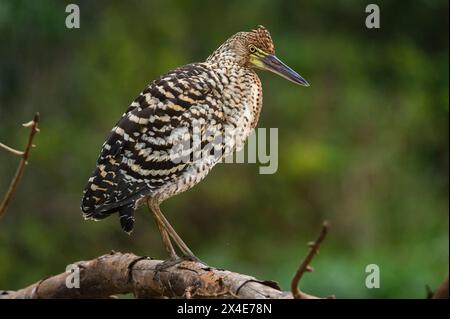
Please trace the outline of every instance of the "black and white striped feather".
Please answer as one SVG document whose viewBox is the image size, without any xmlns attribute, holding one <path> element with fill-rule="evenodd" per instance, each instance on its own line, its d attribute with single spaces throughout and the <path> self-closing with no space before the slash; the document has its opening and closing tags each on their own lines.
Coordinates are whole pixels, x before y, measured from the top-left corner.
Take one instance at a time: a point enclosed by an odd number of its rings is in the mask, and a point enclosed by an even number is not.
<svg viewBox="0 0 450 319">
<path fill-rule="evenodd" d="M 81 207 L 85 217 L 95 219 L 102 219 L 113 213 L 118 211 L 123 229 L 128 232 L 133 229 L 135 202 L 139 199 L 147 196 L 170 181 L 176 180 L 189 167 L 190 163 L 177 161 L 170 154 L 174 146 L 174 140 L 169 138 L 176 128 L 192 129 L 192 124 L 203 117 L 207 122 L 212 121 L 219 124 L 223 120 L 220 104 L 217 100 L 221 95 L 219 82 L 216 75 L 204 65 L 199 63 L 185 66 L 170 72 L 151 83 L 134 101 L 110 133 L 102 148 L 96 167 L 85 189 Z"/>
</svg>

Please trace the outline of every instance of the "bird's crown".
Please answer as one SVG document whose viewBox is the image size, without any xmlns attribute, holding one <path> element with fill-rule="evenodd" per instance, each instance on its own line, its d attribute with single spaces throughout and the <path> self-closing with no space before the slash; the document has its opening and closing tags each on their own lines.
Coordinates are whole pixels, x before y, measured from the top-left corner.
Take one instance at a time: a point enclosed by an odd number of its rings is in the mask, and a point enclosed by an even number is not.
<svg viewBox="0 0 450 319">
<path fill-rule="evenodd" d="M 258 27 L 250 32 L 246 32 L 245 31 L 244 36 L 249 44 L 252 44 L 270 54 L 275 54 L 274 46 L 270 33 L 264 26 L 260 25 Z"/>
</svg>

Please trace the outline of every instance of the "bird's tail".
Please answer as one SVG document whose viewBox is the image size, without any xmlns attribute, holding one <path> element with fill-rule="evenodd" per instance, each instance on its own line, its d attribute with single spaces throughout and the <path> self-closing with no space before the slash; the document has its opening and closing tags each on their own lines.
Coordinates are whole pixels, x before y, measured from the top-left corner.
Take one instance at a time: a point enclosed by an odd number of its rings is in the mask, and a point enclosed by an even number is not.
<svg viewBox="0 0 450 319">
<path fill-rule="evenodd" d="M 81 209 L 85 219 L 101 220 L 117 212 L 118 212 L 122 229 L 128 233 L 133 230 L 135 219 L 134 212 L 137 208 L 137 201 L 151 194 L 151 188 L 144 182 L 136 182 L 130 183 L 121 171 L 106 167 L 105 164 L 98 164 L 87 184 L 84 190 L 81 205 Z"/>
<path fill-rule="evenodd" d="M 83 197 L 81 203 L 81 210 L 85 219 L 101 220 L 117 212 L 119 213 L 120 223 L 123 230 L 129 233 L 133 230 L 135 218 L 134 217 L 136 196 L 130 197 L 121 196 L 120 190 L 118 186 L 117 179 L 120 173 L 116 172 L 113 174 L 106 174 L 98 166 L 93 173 L 86 186 L 83 193 Z"/>
</svg>

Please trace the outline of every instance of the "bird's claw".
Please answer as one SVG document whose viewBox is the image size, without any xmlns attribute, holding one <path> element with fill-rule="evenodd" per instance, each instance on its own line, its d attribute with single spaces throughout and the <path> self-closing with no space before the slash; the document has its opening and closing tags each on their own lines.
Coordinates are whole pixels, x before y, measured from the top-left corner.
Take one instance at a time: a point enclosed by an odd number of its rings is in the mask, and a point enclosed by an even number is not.
<svg viewBox="0 0 450 319">
<path fill-rule="evenodd" d="M 200 263 L 204 264 L 203 263 L 200 259 L 193 255 L 185 255 L 179 258 L 185 261 L 188 261 Z"/>
<path fill-rule="evenodd" d="M 185 261 L 189 261 L 194 262 L 203 263 L 201 260 L 194 256 L 189 256 L 183 255 L 185 256 L 172 256 L 168 259 L 157 265 L 155 268 L 156 271 L 163 271 L 168 268 L 172 267 L 181 263 Z"/>
</svg>

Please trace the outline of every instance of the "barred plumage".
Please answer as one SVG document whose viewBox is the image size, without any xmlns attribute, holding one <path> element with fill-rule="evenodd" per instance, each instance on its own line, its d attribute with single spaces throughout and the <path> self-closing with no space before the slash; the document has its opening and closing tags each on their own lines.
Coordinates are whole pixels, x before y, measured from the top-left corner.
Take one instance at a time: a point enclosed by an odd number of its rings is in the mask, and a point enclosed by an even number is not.
<svg viewBox="0 0 450 319">
<path fill-rule="evenodd" d="M 169 228 L 164 218 L 158 215 L 159 205 L 163 200 L 190 188 L 203 179 L 216 163 L 233 151 L 242 147 L 251 131 L 256 126 L 262 104 L 262 92 L 261 83 L 253 68 L 262 68 L 264 62 L 274 55 L 273 44 L 268 31 L 263 26 L 250 32 L 240 32 L 233 36 L 211 55 L 205 62 L 186 65 L 169 72 L 147 86 L 133 102 L 113 129 L 103 146 L 94 171 L 85 189 L 81 207 L 85 218 L 102 219 L 115 212 L 119 213 L 122 228 L 129 233 L 134 227 L 134 211 L 149 198 L 163 236 L 166 231 L 178 245 L 183 253 L 192 254 Z M 276 69 L 276 64 L 271 70 L 298 83 L 303 79 L 297 74 L 284 74 Z M 195 140 L 195 131 L 204 139 L 199 141 Z M 173 250 L 165 240 L 166 247 L 173 256 Z M 277 60 L 278 67 L 287 67 Z M 229 137 L 231 131 L 234 136 Z"/>
</svg>

